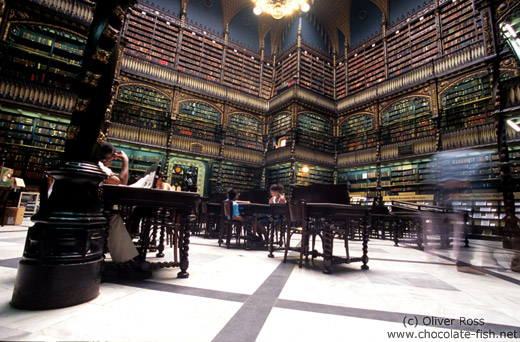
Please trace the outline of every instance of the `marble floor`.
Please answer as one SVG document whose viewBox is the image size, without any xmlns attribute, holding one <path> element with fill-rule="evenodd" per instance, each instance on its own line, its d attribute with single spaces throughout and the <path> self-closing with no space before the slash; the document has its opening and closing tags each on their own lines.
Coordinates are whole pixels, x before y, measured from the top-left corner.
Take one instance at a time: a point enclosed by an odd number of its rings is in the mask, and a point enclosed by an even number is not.
<svg viewBox="0 0 520 342">
<path fill-rule="evenodd" d="M 190 278 L 176 279 L 177 269 L 158 269 L 149 280 L 116 280 L 101 283 L 99 296 L 90 302 L 64 309 L 37 311 L 25 311 L 12 308 L 10 304 L 18 263 L 21 257 L 27 228 L 32 223 L 25 218 L 23 226 L 0 226 L 0 341 L 15 341 L 248 341 L 420 341 L 520 341 L 520 273 L 512 272 L 509 267 L 513 252 L 502 248 L 499 242 L 470 240 L 471 247 L 462 251 L 465 260 L 475 266 L 482 274 L 463 273 L 456 270 L 453 249 L 436 249 L 434 245 L 421 251 L 411 246 L 394 247 L 392 241 L 372 239 L 369 243 L 369 271 L 360 270 L 360 263 L 334 265 L 332 275 L 321 273 L 321 260 L 298 269 L 296 253 L 290 254 L 288 263 L 282 263 L 283 253 L 275 253 L 275 258 L 268 258 L 266 251 L 218 247 L 216 240 L 193 236 L 190 245 Z M 361 253 L 360 242 L 352 242 L 351 257 Z M 334 245 L 334 254 L 343 252 L 341 242 Z M 172 254 L 171 249 L 166 249 L 167 258 Z"/>
</svg>

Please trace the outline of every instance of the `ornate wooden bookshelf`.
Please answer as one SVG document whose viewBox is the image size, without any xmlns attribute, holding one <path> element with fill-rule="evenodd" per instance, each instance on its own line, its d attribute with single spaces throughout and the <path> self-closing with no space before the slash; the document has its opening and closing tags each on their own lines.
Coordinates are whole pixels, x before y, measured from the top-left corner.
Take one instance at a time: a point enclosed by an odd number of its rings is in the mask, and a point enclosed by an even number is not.
<svg viewBox="0 0 520 342">
<path fill-rule="evenodd" d="M 277 148 L 282 147 L 282 141 L 285 140 L 285 146 L 290 146 L 291 142 L 291 138 L 289 133 L 291 129 L 292 122 L 292 118 L 290 113 L 285 112 L 278 114 L 271 119 L 268 126 L 268 151 Z"/>
<path fill-rule="evenodd" d="M 475 42 L 480 38 L 478 32 L 476 20 L 473 13 L 473 1 L 450 1 L 441 10 L 441 22 L 444 52 L 446 54 L 447 54 L 469 45 Z"/>
<path fill-rule="evenodd" d="M 339 128 L 339 139 L 338 152 L 343 153 L 369 148 L 376 146 L 377 140 L 377 134 L 374 128 L 374 120 L 373 115 L 367 114 L 357 114 L 350 117 L 341 124 Z"/>
<path fill-rule="evenodd" d="M 38 83 L 62 89 L 75 89 L 86 40 L 78 36 L 50 26 L 21 23 L 13 23 L 9 28 L 6 39 L 6 47 L 5 58 L 1 70 L 2 75 L 30 82 Z"/>
<path fill-rule="evenodd" d="M 410 38 L 409 25 L 399 30 L 390 33 L 387 37 L 387 53 L 388 75 L 389 78 L 400 75 L 410 69 L 411 63 L 411 53 Z"/>
<path fill-rule="evenodd" d="M 2 150 L 2 159 L 6 166 L 14 169 L 16 177 L 22 177 L 28 185 L 39 185 L 40 180 L 44 178 L 44 172 L 50 167 L 58 164 L 65 145 L 65 138 L 69 120 L 49 116 L 37 113 L 30 113 L 24 112 L 24 114 L 2 108 L 0 112 L 0 147 Z"/>
<path fill-rule="evenodd" d="M 349 196 L 351 199 L 351 204 L 366 205 L 372 205 L 375 197 L 376 197 L 377 179 L 378 178 L 376 165 L 369 165 L 367 166 L 345 170 L 339 170 L 337 176 L 337 184 L 349 184 Z"/>
<path fill-rule="evenodd" d="M 277 166 L 266 168 L 266 178 L 267 188 L 274 184 L 283 184 L 286 193 L 289 193 L 289 186 L 292 180 L 291 164 L 287 163 L 288 164 L 275 165 Z"/>
<path fill-rule="evenodd" d="M 493 122 L 494 107 L 493 103 L 489 76 L 485 75 L 480 75 L 466 79 L 460 82 L 441 95 L 441 105 L 443 112 L 441 119 L 441 129 L 443 132 L 472 126 L 481 125 Z"/>
<path fill-rule="evenodd" d="M 430 61 L 434 58 L 438 56 L 437 27 L 435 24 L 435 13 L 430 13 L 422 17 L 410 24 L 411 42 L 411 67 L 414 68 L 424 64 Z"/>
<path fill-rule="evenodd" d="M 338 58 L 338 61 L 336 65 L 336 81 L 335 85 L 336 95 L 336 100 L 342 99 L 342 98 L 346 97 L 347 93 L 346 84 L 346 64 L 344 61 L 344 57 L 342 56 Z"/>
<path fill-rule="evenodd" d="M 169 127 L 170 105 L 170 100 L 166 96 L 151 88 L 143 86 L 135 86 L 123 86 L 118 89 L 118 93 L 112 109 L 111 121 L 135 126 L 163 131 L 167 131 Z"/>
<path fill-rule="evenodd" d="M 320 94 L 333 99 L 334 93 L 332 83 L 333 75 L 333 71 L 330 58 L 304 45 L 301 50 L 300 73 L 299 85 L 316 93 Z"/>
<path fill-rule="evenodd" d="M 179 31 L 179 27 L 168 21 L 163 20 L 158 16 L 132 8 L 129 11 L 126 28 L 124 34 L 128 41 L 125 47 L 125 53 L 144 60 L 173 68 L 175 63 L 175 59 L 177 47 L 177 40 Z"/>
<path fill-rule="evenodd" d="M 456 209 L 461 210 L 468 211 L 473 225 L 473 234 L 480 235 L 499 235 L 500 228 L 505 224 L 502 220 L 505 215 L 500 182 L 500 177 L 499 156 L 496 150 L 475 150 L 446 156 L 438 161 L 440 177 L 454 177 L 461 182 L 465 181 L 470 184 L 450 195 L 452 204 Z"/>
<path fill-rule="evenodd" d="M 352 52 L 348 54 L 348 86 L 349 94 L 354 93 L 364 88 L 365 74 L 364 76 L 365 53 L 364 49 L 357 52 Z"/>
<path fill-rule="evenodd" d="M 294 45 L 278 57 L 275 69 L 275 79 L 274 84 L 275 94 L 281 90 L 293 84 L 294 84 L 294 79 L 297 74 L 297 47 L 298 46 Z"/>
<path fill-rule="evenodd" d="M 197 101 L 189 101 L 185 102 L 182 102 L 179 107 L 179 112 L 173 124 L 172 130 L 174 134 L 185 135 L 198 139 L 213 141 L 220 140 L 221 132 L 221 113 L 213 107 L 203 102 Z"/>
<path fill-rule="evenodd" d="M 264 59 L 264 62 L 262 72 L 262 88 L 261 97 L 265 99 L 269 99 L 271 96 L 273 87 L 274 73 L 274 67 L 271 59 Z"/>
<path fill-rule="evenodd" d="M 296 170 L 295 185 L 298 186 L 306 186 L 314 184 L 333 184 L 334 179 L 333 176 L 333 170 L 327 169 L 312 165 L 305 165 L 300 163 L 296 163 L 295 172 Z M 307 172 L 304 171 L 304 165 L 308 168 Z"/>
<path fill-rule="evenodd" d="M 222 162 L 219 177 L 224 191 L 230 188 L 234 188 L 237 192 L 242 193 L 246 191 L 260 188 L 262 169 L 248 166 L 224 162 Z"/>
<path fill-rule="evenodd" d="M 256 118 L 252 116 L 244 114 L 234 114 L 229 116 L 228 121 L 228 125 L 226 135 L 226 143 L 234 146 L 263 151 L 263 123 Z"/>
<path fill-rule="evenodd" d="M 306 147 L 328 153 L 334 153 L 335 148 L 334 143 L 331 139 L 333 136 L 333 128 L 329 121 L 319 115 L 312 113 L 303 113 L 298 115 L 297 136 L 296 140 L 297 144 Z"/>
<path fill-rule="evenodd" d="M 382 112 L 381 125 L 381 143 L 386 144 L 405 141 L 435 134 L 435 128 L 431 116 L 429 98 L 419 97 L 409 98 L 398 101 Z"/>
</svg>

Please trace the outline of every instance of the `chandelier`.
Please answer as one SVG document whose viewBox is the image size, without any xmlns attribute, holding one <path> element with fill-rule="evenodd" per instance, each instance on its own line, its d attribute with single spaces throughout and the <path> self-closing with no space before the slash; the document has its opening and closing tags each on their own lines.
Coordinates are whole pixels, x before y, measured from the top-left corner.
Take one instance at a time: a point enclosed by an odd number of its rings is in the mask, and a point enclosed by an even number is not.
<svg viewBox="0 0 520 342">
<path fill-rule="evenodd" d="M 310 6 L 306 0 L 253 0 L 255 6 L 253 10 L 255 15 L 260 15 L 264 12 L 270 15 L 276 19 L 280 19 L 287 15 L 289 15 L 298 10 L 305 12 L 309 11 Z"/>
</svg>

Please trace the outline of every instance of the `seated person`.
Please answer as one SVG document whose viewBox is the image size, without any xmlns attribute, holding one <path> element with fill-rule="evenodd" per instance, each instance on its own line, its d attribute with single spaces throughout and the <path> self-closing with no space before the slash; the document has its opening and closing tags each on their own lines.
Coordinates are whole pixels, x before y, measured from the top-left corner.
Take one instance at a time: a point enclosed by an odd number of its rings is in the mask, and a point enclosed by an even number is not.
<svg viewBox="0 0 520 342">
<path fill-rule="evenodd" d="M 269 200 L 269 204 L 276 204 L 281 203 L 279 204 L 287 203 L 284 194 L 284 189 L 283 185 L 279 184 L 273 184 L 270 188 L 270 194 L 271 196 Z M 265 227 L 271 222 L 280 220 L 281 216 L 278 214 L 273 217 L 267 216 L 259 219 L 257 223 L 257 230 L 263 231 L 267 231 Z M 279 222 L 276 226 L 277 231 L 281 230 Z M 267 232 L 266 234 L 266 242 L 267 240 Z"/>
<path fill-rule="evenodd" d="M 234 189 L 230 188 L 227 192 L 227 201 L 233 201 L 233 206 L 232 219 L 238 221 L 244 221 L 244 218 L 240 215 L 239 208 L 239 203 L 251 203 L 248 201 L 238 201 L 239 194 Z M 259 226 L 256 222 L 253 226 L 253 234 L 256 234 L 261 241 L 267 241 L 267 232 L 264 226 Z"/>
<path fill-rule="evenodd" d="M 137 257 L 139 254 L 128 232 L 120 215 L 116 214 L 110 218 L 109 223 L 107 242 L 107 247 L 113 261 L 117 263 L 122 263 L 130 261 Z M 100 168 L 106 173 L 108 177 L 104 182 L 106 184 L 126 185 L 128 180 L 128 157 L 124 151 L 116 151 L 113 145 L 107 142 L 104 142 L 101 147 L 101 156 L 99 164 Z M 118 159 L 122 160 L 122 168 L 118 178 L 109 167 L 113 159 Z"/>
<path fill-rule="evenodd" d="M 170 184 L 166 182 L 166 177 L 160 172 L 158 172 L 156 176 L 157 177 L 155 189 L 167 190 L 172 190 L 172 188 Z"/>
</svg>

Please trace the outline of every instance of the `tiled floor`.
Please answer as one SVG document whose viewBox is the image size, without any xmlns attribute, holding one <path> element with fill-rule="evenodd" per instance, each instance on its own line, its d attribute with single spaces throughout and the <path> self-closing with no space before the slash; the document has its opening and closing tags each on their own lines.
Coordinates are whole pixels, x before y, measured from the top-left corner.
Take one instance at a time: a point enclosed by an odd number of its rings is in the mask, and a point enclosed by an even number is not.
<svg viewBox="0 0 520 342">
<path fill-rule="evenodd" d="M 90 302 L 65 309 L 38 311 L 24 311 L 11 308 L 9 303 L 29 221 L 25 220 L 23 226 L 0 226 L 0 340 L 55 341 L 259 341 L 420 341 L 520 341 L 520 274 L 509 271 L 509 265 L 513 252 L 502 249 L 500 243 L 476 240 L 471 242 L 471 248 L 463 250 L 466 258 L 486 273 L 479 275 L 456 272 L 453 251 L 430 248 L 421 251 L 409 246 L 395 247 L 389 240 L 371 240 L 369 244 L 370 270 L 362 271 L 359 264 L 335 265 L 331 275 L 322 274 L 320 261 L 299 269 L 296 264 L 297 254 L 291 254 L 288 264 L 282 263 L 282 253 L 276 253 L 274 258 L 267 258 L 267 251 L 219 248 L 216 241 L 192 236 L 190 248 L 190 278 L 176 279 L 177 269 L 162 269 L 154 271 L 153 278 L 145 281 L 120 281 L 101 284 L 99 296 Z M 353 242 L 351 255 L 360 254 L 360 243 Z M 342 253 L 342 243 L 334 245 L 335 253 Z M 400 332 L 414 334 L 400 337 L 389 335 Z"/>
</svg>

